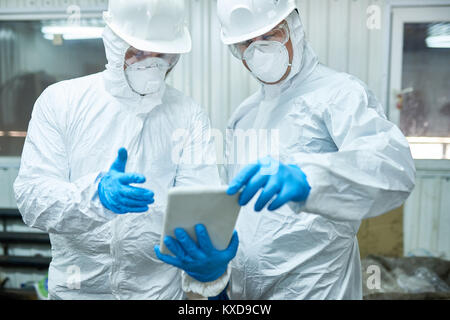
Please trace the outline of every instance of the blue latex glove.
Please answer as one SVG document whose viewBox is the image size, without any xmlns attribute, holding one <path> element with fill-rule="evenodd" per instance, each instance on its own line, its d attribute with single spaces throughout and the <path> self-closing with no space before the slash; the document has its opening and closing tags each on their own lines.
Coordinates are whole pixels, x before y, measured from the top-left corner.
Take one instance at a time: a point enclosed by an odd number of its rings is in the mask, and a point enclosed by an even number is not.
<svg viewBox="0 0 450 320">
<path fill-rule="evenodd" d="M 118 151 L 118 156 L 108 172 L 102 177 L 98 186 L 98 191 L 100 200 L 104 207 L 117 214 L 134 213 L 144 212 L 148 211 L 148 205 L 154 203 L 154 193 L 149 190 L 135 187 L 129 185 L 135 183 L 140 184 L 145 182 L 146 180 L 144 176 L 139 174 L 125 173 L 125 169 L 127 160 L 127 150 L 123 148 Z"/>
<path fill-rule="evenodd" d="M 206 228 L 204 225 L 198 224 L 195 228 L 198 244 L 191 238 L 184 229 L 178 228 L 175 231 L 176 240 L 169 236 L 165 237 L 164 242 L 167 247 L 175 256 L 165 255 L 160 252 L 159 246 L 155 246 L 155 253 L 159 259 L 166 263 L 174 266 L 183 270 L 191 277 L 201 282 L 210 282 L 219 279 L 227 270 L 228 264 L 236 255 L 239 243 L 237 232 L 235 231 L 233 235 L 228 248 L 223 251 L 216 250 L 211 241 Z"/>
<path fill-rule="evenodd" d="M 296 202 L 305 202 L 311 189 L 306 176 L 298 166 L 294 165 L 286 165 L 269 157 L 260 160 L 255 164 L 249 165 L 240 172 L 231 183 L 227 191 L 228 195 L 233 195 L 240 191 L 244 187 L 245 187 L 239 198 L 239 204 L 243 206 L 247 205 L 260 189 L 263 189 L 254 207 L 255 211 L 260 212 L 272 198 L 276 197 L 271 203 L 267 209 L 271 211 L 276 210 L 291 201 Z"/>
</svg>

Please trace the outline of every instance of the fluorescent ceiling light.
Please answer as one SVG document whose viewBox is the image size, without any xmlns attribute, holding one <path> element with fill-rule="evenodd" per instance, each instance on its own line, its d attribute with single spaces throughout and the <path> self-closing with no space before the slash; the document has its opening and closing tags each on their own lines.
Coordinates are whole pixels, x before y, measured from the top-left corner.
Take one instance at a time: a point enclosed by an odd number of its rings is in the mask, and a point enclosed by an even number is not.
<svg viewBox="0 0 450 320">
<path fill-rule="evenodd" d="M 407 137 L 408 142 L 414 144 L 450 144 L 450 138 L 448 137 Z"/>
<path fill-rule="evenodd" d="M 431 36 L 426 39 L 427 46 L 430 48 L 450 48 L 450 35 L 442 35 L 440 36 Z"/>
<path fill-rule="evenodd" d="M 444 149 L 444 145 L 440 144 L 411 144 L 410 147 L 411 152 L 414 159 L 437 159 L 435 160 L 445 159 Z"/>
<path fill-rule="evenodd" d="M 409 141 L 411 151 L 414 159 L 450 159 L 450 138 L 446 137 L 407 137 L 408 143 Z"/>
<path fill-rule="evenodd" d="M 429 25 L 428 30 L 428 36 L 426 39 L 426 43 L 429 48 L 450 48 L 450 23 L 443 22 L 441 23 L 437 23 Z"/>
<path fill-rule="evenodd" d="M 81 26 L 44 26 L 41 30 L 44 35 L 44 38 L 52 41 L 55 35 L 62 35 L 64 40 L 80 40 L 93 39 L 97 39 L 102 37 L 102 33 L 104 29 L 103 27 Z"/>
</svg>

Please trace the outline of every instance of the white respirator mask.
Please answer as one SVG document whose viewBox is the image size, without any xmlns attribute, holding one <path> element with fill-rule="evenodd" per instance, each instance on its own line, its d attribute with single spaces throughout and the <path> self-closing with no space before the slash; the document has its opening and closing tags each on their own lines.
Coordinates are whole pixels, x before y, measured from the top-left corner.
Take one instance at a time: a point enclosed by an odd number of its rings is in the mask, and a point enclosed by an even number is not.
<svg viewBox="0 0 450 320">
<path fill-rule="evenodd" d="M 167 72 L 170 68 L 169 63 L 163 59 L 155 57 L 151 57 L 141 61 L 134 63 L 126 68 L 125 73 L 128 83 L 135 92 L 141 95 L 147 95 L 154 94 L 160 91 L 164 85 Z"/>
<path fill-rule="evenodd" d="M 249 46 L 244 53 L 243 57 L 253 75 L 260 80 L 266 83 L 273 83 L 277 82 L 286 74 L 288 67 L 291 67 L 289 53 L 285 45 L 277 41 L 256 41 Z"/>
</svg>

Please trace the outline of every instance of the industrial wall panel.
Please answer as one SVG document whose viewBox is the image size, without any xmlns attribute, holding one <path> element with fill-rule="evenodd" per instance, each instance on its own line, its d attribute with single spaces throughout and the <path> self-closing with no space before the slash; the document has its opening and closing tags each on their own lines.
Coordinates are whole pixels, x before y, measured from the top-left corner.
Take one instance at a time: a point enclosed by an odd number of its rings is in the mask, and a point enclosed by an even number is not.
<svg viewBox="0 0 450 320">
<path fill-rule="evenodd" d="M 450 259 L 450 176 L 441 180 L 442 185 L 441 186 L 440 200 L 441 202 L 440 211 L 440 215 L 437 229 L 438 229 L 437 252 L 444 252 L 447 258 Z"/>
<path fill-rule="evenodd" d="M 448 196 L 450 193 L 450 177 L 444 175 L 430 173 L 425 171 L 418 171 L 415 189 L 405 204 L 404 217 L 404 255 L 422 253 L 431 255 L 444 257 L 450 260 L 450 200 Z"/>
<path fill-rule="evenodd" d="M 17 176 L 18 172 L 18 168 L 14 167 L 0 166 L 0 208 L 16 208 L 16 204 L 14 194 L 13 187 L 13 183 Z"/>
<path fill-rule="evenodd" d="M 344 72 L 348 70 L 348 53 L 349 39 L 348 35 L 350 30 L 349 9 L 349 0 L 338 0 L 330 2 L 328 30 L 328 35 L 329 39 L 328 44 L 328 64 L 338 71 Z"/>
<path fill-rule="evenodd" d="M 309 15 L 308 30 L 307 29 L 308 35 L 307 37 L 318 56 L 321 63 L 328 65 L 328 57 L 330 53 L 328 49 L 330 41 L 329 29 L 330 21 L 330 0 L 315 0 L 313 1 L 309 1 L 309 4 L 307 14 Z"/>
<path fill-rule="evenodd" d="M 4 168 L 0 168 L 0 207 L 8 208 L 11 207 L 11 187 L 8 170 Z"/>
</svg>

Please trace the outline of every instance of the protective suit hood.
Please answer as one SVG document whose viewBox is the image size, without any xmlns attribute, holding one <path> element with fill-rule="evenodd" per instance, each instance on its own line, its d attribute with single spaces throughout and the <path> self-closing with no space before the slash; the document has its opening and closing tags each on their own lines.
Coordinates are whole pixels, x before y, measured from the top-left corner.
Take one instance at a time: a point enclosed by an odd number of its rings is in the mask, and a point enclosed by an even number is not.
<svg viewBox="0 0 450 320">
<path fill-rule="evenodd" d="M 286 79 L 279 83 L 274 85 L 262 84 L 263 92 L 267 101 L 277 97 L 291 86 L 295 79 L 306 79 L 315 69 L 319 63 L 317 56 L 307 41 L 306 41 L 304 28 L 299 14 L 297 10 L 294 10 L 286 19 L 290 32 L 290 38 L 293 48 L 293 59 L 290 73 Z M 300 80 L 295 80 L 296 83 L 303 82 Z"/>
<path fill-rule="evenodd" d="M 154 94 L 142 96 L 132 90 L 125 76 L 124 65 L 126 51 L 130 48 L 130 45 L 123 40 L 118 36 L 106 25 L 103 35 L 103 40 L 108 63 L 104 74 L 104 81 L 106 90 L 115 97 L 120 98 L 124 98 L 131 102 L 136 103 L 141 107 L 151 109 L 160 103 L 166 88 L 164 84 L 159 91 Z"/>
</svg>

